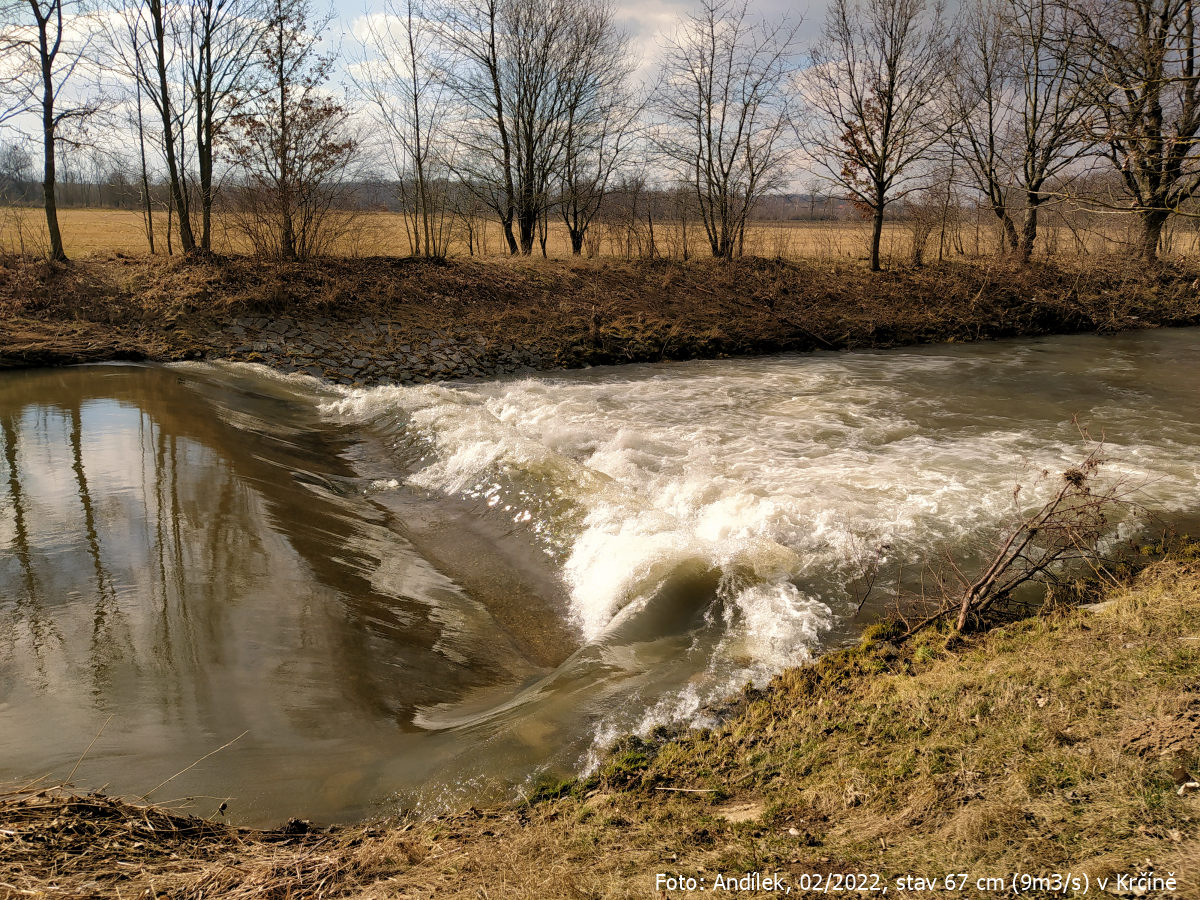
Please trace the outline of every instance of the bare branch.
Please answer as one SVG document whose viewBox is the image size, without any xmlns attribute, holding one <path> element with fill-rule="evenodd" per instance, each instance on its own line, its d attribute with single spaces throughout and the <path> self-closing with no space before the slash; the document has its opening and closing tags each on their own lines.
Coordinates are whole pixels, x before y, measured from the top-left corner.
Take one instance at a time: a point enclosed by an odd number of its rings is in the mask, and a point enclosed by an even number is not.
<svg viewBox="0 0 1200 900">
<path fill-rule="evenodd" d="M 687 17 L 664 49 L 663 77 L 652 104 L 657 118 L 653 143 L 675 177 L 689 188 L 707 235 L 713 257 L 730 258 L 742 252 L 747 219 L 758 197 L 783 183 L 795 145 L 789 139 L 796 133 L 791 82 L 797 71 L 797 22 L 755 25 L 749 18 L 747 0 L 703 0 L 698 12 Z"/>
<path fill-rule="evenodd" d="M 945 103 L 949 37 L 943 21 L 941 0 L 927 8 L 924 0 L 835 0 L 829 10 L 822 38 L 813 51 L 813 65 L 807 72 L 804 86 L 807 98 L 819 117 L 813 143 L 828 177 L 873 216 L 870 265 L 876 272 L 880 267 L 880 242 L 886 207 L 923 186 L 931 154 L 954 123 L 952 107 Z"/>
</svg>

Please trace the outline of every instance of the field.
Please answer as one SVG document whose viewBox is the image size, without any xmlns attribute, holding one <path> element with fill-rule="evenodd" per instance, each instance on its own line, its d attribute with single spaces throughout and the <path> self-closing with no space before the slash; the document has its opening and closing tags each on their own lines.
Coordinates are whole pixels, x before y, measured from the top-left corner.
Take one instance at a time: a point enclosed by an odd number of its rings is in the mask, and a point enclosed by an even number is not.
<svg viewBox="0 0 1200 900">
<path fill-rule="evenodd" d="M 866 258 L 870 224 L 865 221 L 761 222 L 748 227 L 745 251 L 748 255 L 786 259 L 853 260 Z M 58 212 L 67 254 L 73 257 L 118 254 L 137 257 L 149 252 L 143 217 L 137 210 L 67 208 Z M 609 257 L 700 257 L 708 254 L 699 222 L 683 228 L 676 222 L 596 224 L 588 249 L 591 255 Z M 1059 259 L 1118 253 L 1132 243 L 1134 222 L 1128 217 L 1075 215 L 1069 220 L 1050 212 L 1039 236 L 1038 254 Z M 996 250 L 997 233 L 989 214 L 980 212 L 946 223 L 935 222 L 926 242 L 924 259 L 990 257 Z M 401 215 L 374 211 L 357 216 L 348 235 L 334 246 L 333 253 L 345 256 L 406 256 L 410 252 Z M 0 252 L 38 255 L 48 246 L 41 209 L 0 207 Z M 886 225 L 881 253 L 889 265 L 912 261 L 913 229 L 907 222 Z M 1200 256 L 1200 231 L 1188 219 L 1171 227 L 1164 238 L 1167 256 Z M 475 227 L 473 255 L 494 256 L 504 254 L 504 240 L 498 223 L 480 220 Z M 219 254 L 248 252 L 248 243 L 223 218 L 216 218 L 214 248 Z M 545 254 L 555 259 L 572 255 L 564 226 L 551 222 Z M 165 214 L 155 217 L 157 253 L 178 252 L 178 238 L 168 240 Z M 451 256 L 472 256 L 464 227 L 457 229 L 451 244 Z"/>
</svg>

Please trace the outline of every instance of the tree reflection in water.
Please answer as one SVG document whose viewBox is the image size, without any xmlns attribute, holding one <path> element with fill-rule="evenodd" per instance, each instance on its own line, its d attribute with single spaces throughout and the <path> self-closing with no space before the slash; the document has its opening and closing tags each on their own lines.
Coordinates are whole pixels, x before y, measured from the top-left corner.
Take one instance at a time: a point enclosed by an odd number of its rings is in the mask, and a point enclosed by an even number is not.
<svg viewBox="0 0 1200 900">
<path fill-rule="evenodd" d="M 298 813 L 341 815 L 387 797 L 391 785 L 422 784 L 442 753 L 459 752 L 449 736 L 439 750 L 414 721 L 418 711 L 483 688 L 521 684 L 542 670 L 499 631 L 485 609 L 413 549 L 392 513 L 364 499 L 358 474 L 345 460 L 360 439 L 322 421 L 310 392 L 214 372 L 181 374 L 155 367 L 113 366 L 5 374 L 0 380 L 0 430 L 4 455 L 0 500 L 0 780 L 67 772 L 110 714 L 114 719 L 76 775 L 77 782 L 136 796 L 245 730 L 245 739 L 171 784 L 183 794 L 234 798 L 229 807 L 235 819 L 266 823 Z"/>
</svg>

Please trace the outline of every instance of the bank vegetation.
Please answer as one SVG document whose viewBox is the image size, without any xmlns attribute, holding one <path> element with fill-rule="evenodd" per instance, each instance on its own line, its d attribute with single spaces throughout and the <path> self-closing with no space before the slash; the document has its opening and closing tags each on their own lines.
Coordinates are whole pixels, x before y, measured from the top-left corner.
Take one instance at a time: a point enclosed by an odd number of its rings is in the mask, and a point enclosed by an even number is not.
<svg viewBox="0 0 1200 900">
<path fill-rule="evenodd" d="M 304 344 L 336 344 L 335 357 L 387 356 L 403 369 L 415 339 L 436 333 L 445 344 L 489 348 L 531 369 L 762 354 L 771 352 L 850 349 L 1080 332 L 1108 333 L 1138 328 L 1200 324 L 1200 272 L 1181 265 L 1133 271 L 1120 259 L 1095 260 L 1085 267 L 1022 265 L 998 259 L 987 265 L 951 263 L 872 274 L 860 265 L 753 259 L 713 260 L 334 259 L 276 264 L 248 257 L 202 260 L 116 257 L 84 259 L 67 266 L 47 261 L 0 257 L 0 365 L 7 367 L 121 359 L 235 358 L 272 363 Z M 290 339 L 266 326 L 246 336 L 247 317 L 262 325 L 287 320 Z"/>
</svg>

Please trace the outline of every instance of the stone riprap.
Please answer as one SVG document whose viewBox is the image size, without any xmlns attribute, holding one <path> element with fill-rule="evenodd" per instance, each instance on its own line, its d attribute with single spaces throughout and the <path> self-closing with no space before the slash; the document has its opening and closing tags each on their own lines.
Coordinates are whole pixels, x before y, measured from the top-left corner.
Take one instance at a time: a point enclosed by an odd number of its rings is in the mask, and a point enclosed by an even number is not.
<svg viewBox="0 0 1200 900">
<path fill-rule="evenodd" d="M 209 359 L 226 359 L 262 363 L 283 372 L 305 374 L 339 384 L 356 386 L 422 383 L 454 379 L 487 378 L 553 367 L 556 363 L 539 352 L 510 343 L 491 341 L 476 335 L 456 334 L 453 329 L 419 329 L 375 318 L 341 319 L 312 315 L 302 320 L 287 316 L 250 316 L 237 318 L 210 336 Z"/>
</svg>

